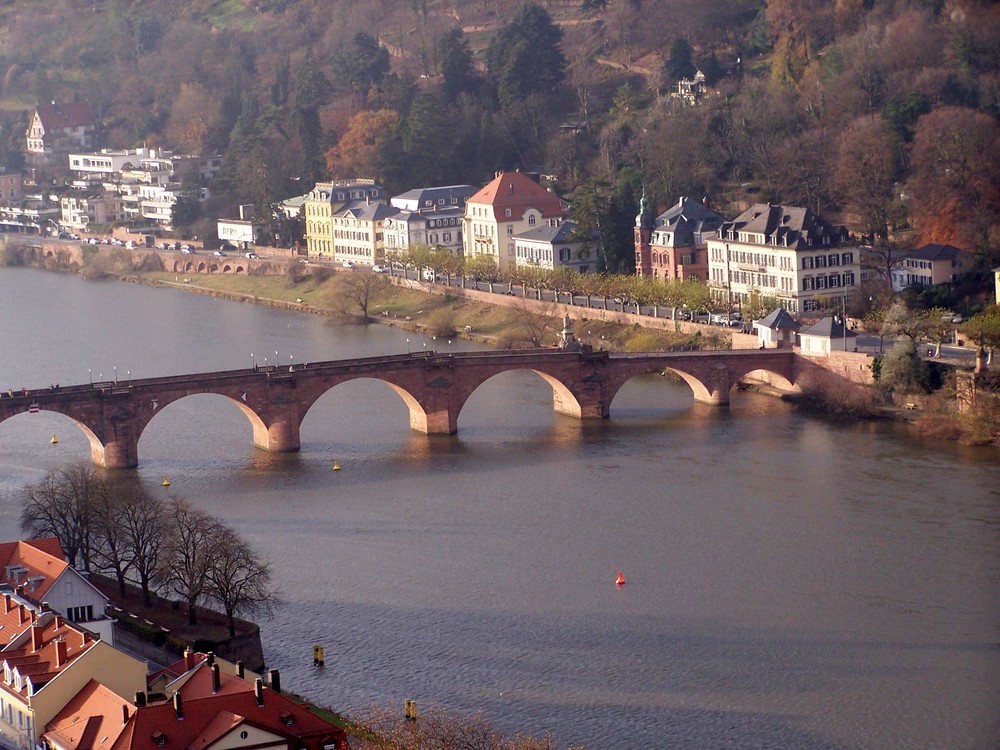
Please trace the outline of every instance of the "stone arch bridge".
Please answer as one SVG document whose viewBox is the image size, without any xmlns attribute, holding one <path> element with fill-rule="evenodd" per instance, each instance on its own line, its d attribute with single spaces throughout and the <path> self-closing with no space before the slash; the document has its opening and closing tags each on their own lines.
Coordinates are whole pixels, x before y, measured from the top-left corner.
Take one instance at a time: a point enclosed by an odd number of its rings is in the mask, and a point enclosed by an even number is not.
<svg viewBox="0 0 1000 750">
<path fill-rule="evenodd" d="M 505 371 L 526 369 L 536 373 L 552 386 L 554 410 L 578 418 L 608 418 L 615 393 L 631 378 L 641 374 L 673 372 L 690 384 L 697 402 L 727 405 L 731 388 L 743 378 L 757 371 L 767 372 L 771 383 L 793 391 L 800 359 L 790 350 L 748 350 L 614 354 L 606 352 L 571 352 L 556 348 L 495 352 L 451 353 L 425 352 L 391 356 L 244 369 L 30 390 L 0 397 L 0 422 L 23 412 L 53 411 L 67 416 L 78 424 L 89 439 L 93 463 L 108 468 L 131 468 L 138 465 L 138 442 L 144 430 L 162 408 L 189 395 L 210 393 L 225 396 L 235 403 L 252 423 L 254 445 L 270 451 L 297 451 L 300 447 L 300 425 L 311 406 L 332 387 L 357 378 L 375 378 L 388 384 L 408 406 L 411 429 L 431 434 L 455 434 L 459 414 L 472 393 L 491 377 Z"/>
</svg>

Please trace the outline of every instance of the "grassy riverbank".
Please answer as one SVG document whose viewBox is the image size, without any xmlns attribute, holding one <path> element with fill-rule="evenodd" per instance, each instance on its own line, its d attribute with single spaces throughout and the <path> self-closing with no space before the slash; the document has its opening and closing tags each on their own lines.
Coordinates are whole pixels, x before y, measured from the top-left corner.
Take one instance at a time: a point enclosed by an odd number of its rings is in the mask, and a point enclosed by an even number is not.
<svg viewBox="0 0 1000 750">
<path fill-rule="evenodd" d="M 367 302 L 369 322 L 390 325 L 441 337 L 466 337 L 512 348 L 556 344 L 562 324 L 560 319 L 529 312 L 520 308 L 510 308 L 474 301 L 451 294 L 432 294 L 391 284 L 388 278 L 378 277 L 369 290 Z M 363 322 L 356 289 L 349 286 L 352 273 L 317 269 L 307 273 L 278 276 L 252 276 L 155 273 L 130 274 L 126 278 L 141 283 L 176 287 L 185 291 L 262 304 L 269 304 L 332 317 L 347 322 Z M 613 351 L 656 351 L 687 344 L 697 344 L 701 336 L 589 320 L 576 323 L 574 332 L 581 341 Z"/>
</svg>

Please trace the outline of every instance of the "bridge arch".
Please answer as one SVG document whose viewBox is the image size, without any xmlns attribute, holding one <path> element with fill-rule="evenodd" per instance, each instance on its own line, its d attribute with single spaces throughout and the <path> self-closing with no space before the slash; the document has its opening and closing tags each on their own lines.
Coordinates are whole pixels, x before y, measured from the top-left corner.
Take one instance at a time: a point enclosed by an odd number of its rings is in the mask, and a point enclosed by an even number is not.
<svg viewBox="0 0 1000 750">
<path fill-rule="evenodd" d="M 40 407 L 40 411 L 59 415 L 80 429 L 87 441 L 90 451 L 92 462 L 100 466 L 106 466 L 105 445 L 91 427 L 61 409 L 48 407 Z M 22 415 L 20 414 L 10 414 L 0 417 L 0 425 Z"/>
<path fill-rule="evenodd" d="M 325 382 L 313 390 L 303 402 L 302 421 L 319 400 L 346 385 L 353 384 L 377 384 L 386 388 L 398 396 L 408 413 L 409 425 L 411 429 L 422 432 L 428 432 L 428 415 L 424 406 L 407 387 L 384 377 L 373 375 L 339 379 L 333 382 Z"/>
<path fill-rule="evenodd" d="M 501 375 L 508 373 L 527 372 L 537 376 L 550 386 L 552 393 L 554 411 L 569 416 L 580 418 L 584 416 L 584 411 L 580 400 L 561 378 L 539 366 L 530 366 L 526 365 L 521 367 L 499 370 L 486 373 L 479 380 L 470 382 L 465 394 L 457 408 L 455 416 L 456 425 L 462 409 L 474 393 L 491 380 Z"/>
</svg>

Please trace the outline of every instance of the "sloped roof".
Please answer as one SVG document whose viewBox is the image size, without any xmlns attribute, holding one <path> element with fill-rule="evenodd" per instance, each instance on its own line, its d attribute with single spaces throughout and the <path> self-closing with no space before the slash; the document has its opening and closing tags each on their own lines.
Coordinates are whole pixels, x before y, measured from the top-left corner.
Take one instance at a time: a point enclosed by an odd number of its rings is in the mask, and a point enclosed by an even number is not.
<svg viewBox="0 0 1000 750">
<path fill-rule="evenodd" d="M 288 739 L 290 745 L 299 746 L 301 741 L 313 739 L 312 747 L 333 742 L 346 747 L 346 735 L 340 728 L 311 713 L 308 709 L 265 687 L 262 691 L 262 700 L 259 704 L 254 692 L 220 694 L 189 700 L 181 699 L 182 718 L 178 718 L 173 702 L 139 707 L 126 728 L 111 747 L 116 750 L 202 750 L 216 743 L 235 727 L 244 723 Z"/>
<path fill-rule="evenodd" d="M 340 210 L 337 215 L 343 217 L 349 215 L 359 220 L 366 221 L 381 221 L 388 217 L 394 216 L 399 213 L 399 209 L 394 206 L 387 205 L 383 203 L 367 203 L 363 201 L 356 202 Z"/>
<path fill-rule="evenodd" d="M 65 559 L 57 538 L 51 537 L 32 540 L 0 543 L 0 576 L 0 582 L 16 589 L 19 585 L 29 583 L 23 591 L 31 598 L 40 600 L 58 578 L 69 566 Z M 18 575 L 14 575 L 14 566 L 27 570 Z"/>
<path fill-rule="evenodd" d="M 577 225 L 576 222 L 567 220 L 556 226 L 544 225 L 527 230 L 514 235 L 514 239 L 519 239 L 527 241 L 545 242 L 553 244 L 568 242 Z"/>
<path fill-rule="evenodd" d="M 857 337 L 857 334 L 849 329 L 845 330 L 845 326 L 841 323 L 839 319 L 831 316 L 826 316 L 814 324 L 800 331 L 800 335 L 804 336 L 809 335 L 824 338 L 836 339 Z"/>
<path fill-rule="evenodd" d="M 845 227 L 830 225 L 811 210 L 806 208 L 766 204 L 755 204 L 745 211 L 732 221 L 723 223 L 719 230 L 717 237 L 724 240 L 728 231 L 764 235 L 766 244 L 801 249 L 818 248 L 824 245 L 823 238 L 829 237 L 828 246 L 835 246 L 848 241 L 849 235 Z"/>
<path fill-rule="evenodd" d="M 706 240 L 708 235 L 717 231 L 725 221 L 724 217 L 700 203 L 682 196 L 678 202 L 655 218 L 654 228 L 670 231 L 673 235 L 668 245 L 672 247 L 683 247 L 698 244 L 703 236 Z"/>
<path fill-rule="evenodd" d="M 17 640 L 8 645 L 0 654 L 0 663 L 6 662 L 23 675 L 30 675 L 36 690 L 66 668 L 75 660 L 97 643 L 90 634 L 77 629 L 58 616 L 49 615 L 38 619 L 28 631 L 32 631 L 30 637 L 25 633 Z M 23 682 L 21 690 L 16 690 L 13 685 L 4 684 L 3 688 L 27 698 L 28 686 Z"/>
<path fill-rule="evenodd" d="M 44 127 L 48 131 L 59 129 L 86 126 L 94 126 L 96 122 L 93 111 L 89 103 L 85 101 L 77 102 L 53 103 L 46 105 L 40 105 L 36 108 L 36 112 Z"/>
<path fill-rule="evenodd" d="M 32 611 L 19 602 L 15 601 L 9 593 L 5 593 L 0 600 L 0 650 L 13 641 L 22 633 L 32 625 Z"/>
<path fill-rule="evenodd" d="M 106 750 L 115 742 L 125 726 L 123 719 L 123 706 L 133 713 L 136 707 L 96 681 L 91 679 L 45 727 L 45 736 L 56 743 L 62 750 Z"/>
<path fill-rule="evenodd" d="M 963 251 L 949 244 L 935 243 L 929 243 L 906 254 L 905 257 L 909 258 L 932 261 L 938 260 L 947 261 L 952 260 L 961 255 L 965 255 Z"/>
<path fill-rule="evenodd" d="M 562 207 L 558 196 L 548 191 L 525 174 L 518 172 L 501 172 L 497 177 L 468 199 L 468 203 L 481 205 L 485 204 L 493 207 L 494 219 L 500 220 L 504 211 L 510 207 L 513 217 L 522 217 L 529 207 L 540 211 L 543 217 L 552 218 L 562 216 Z"/>
<path fill-rule="evenodd" d="M 756 326 L 773 330 L 799 330 L 800 324 L 792 318 L 790 314 L 785 309 L 778 307 L 770 313 L 759 320 L 754 322 Z"/>
</svg>

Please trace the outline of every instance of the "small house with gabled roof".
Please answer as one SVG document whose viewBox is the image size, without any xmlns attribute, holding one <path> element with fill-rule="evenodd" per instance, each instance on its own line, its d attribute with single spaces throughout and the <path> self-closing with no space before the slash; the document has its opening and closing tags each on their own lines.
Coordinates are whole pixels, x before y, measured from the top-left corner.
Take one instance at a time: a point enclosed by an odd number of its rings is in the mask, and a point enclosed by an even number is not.
<svg viewBox="0 0 1000 750">
<path fill-rule="evenodd" d="M 758 339 L 762 348 L 793 348 L 796 343 L 796 332 L 802 327 L 787 311 L 779 307 L 759 320 L 753 322 L 753 326 L 757 331 Z"/>
<path fill-rule="evenodd" d="M 933 285 L 954 283 L 958 277 L 970 269 L 972 265 L 971 255 L 949 244 L 929 243 L 904 254 L 901 259 L 900 266 L 892 270 L 892 289 L 897 292 L 912 286 L 924 287 Z"/>
<path fill-rule="evenodd" d="M 58 103 L 54 102 L 36 107 L 26 132 L 26 151 L 29 156 L 45 157 L 54 154 L 62 154 L 77 149 L 91 149 L 94 145 L 96 130 L 96 118 L 89 102 L 83 101 Z"/>
<path fill-rule="evenodd" d="M 827 356 L 833 351 L 852 351 L 857 334 L 846 326 L 840 317 L 826 316 L 814 324 L 799 331 L 799 345 L 801 354 L 809 356 Z"/>
</svg>

